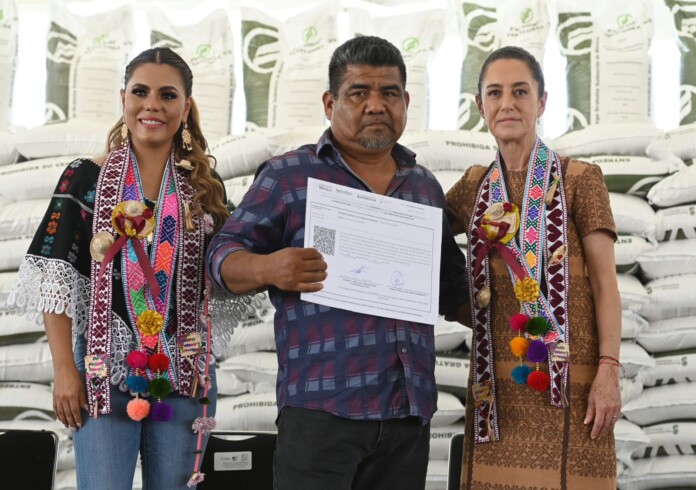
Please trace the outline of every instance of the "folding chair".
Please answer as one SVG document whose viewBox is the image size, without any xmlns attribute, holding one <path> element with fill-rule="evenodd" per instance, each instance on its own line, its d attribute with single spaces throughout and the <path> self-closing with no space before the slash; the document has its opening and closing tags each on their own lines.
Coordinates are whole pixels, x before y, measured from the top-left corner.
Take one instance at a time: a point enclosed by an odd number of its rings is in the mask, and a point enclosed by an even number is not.
<svg viewBox="0 0 696 490">
<path fill-rule="evenodd" d="M 248 431 L 212 431 L 209 439 L 203 460 L 201 470 L 205 475 L 204 481 L 198 485 L 198 490 L 228 490 L 232 488 L 262 490 L 273 490 L 273 458 L 277 436 L 276 432 Z"/>
<path fill-rule="evenodd" d="M 40 490 L 49 490 L 53 489 L 57 465 L 58 443 L 58 436 L 55 432 L 48 430 L 20 430 L 16 429 L 6 430 L 2 429 L 0 433 L 0 475 L 4 475 L 2 480 L 8 484 L 8 488 L 22 488 Z"/>
<path fill-rule="evenodd" d="M 451 438 L 450 443 L 448 462 L 448 467 L 447 490 L 459 490 L 460 488 L 464 437 L 464 433 L 457 433 Z"/>
</svg>

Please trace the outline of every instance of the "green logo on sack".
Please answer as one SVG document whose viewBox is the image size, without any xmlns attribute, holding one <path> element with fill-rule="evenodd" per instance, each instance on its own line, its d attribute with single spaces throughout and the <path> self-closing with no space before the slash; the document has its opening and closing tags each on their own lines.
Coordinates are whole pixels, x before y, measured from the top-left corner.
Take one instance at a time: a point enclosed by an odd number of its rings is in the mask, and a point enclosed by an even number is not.
<svg viewBox="0 0 696 490">
<path fill-rule="evenodd" d="M 409 53 L 415 51 L 418 47 L 420 43 L 419 39 L 414 37 L 410 37 L 410 38 L 405 39 L 402 45 L 402 50 Z"/>
<path fill-rule="evenodd" d="M 317 36 L 318 32 L 316 28 L 314 26 L 310 26 L 303 31 L 302 36 L 304 43 L 308 43 L 313 40 Z"/>
<path fill-rule="evenodd" d="M 93 44 L 93 45 L 98 47 L 103 46 L 103 45 L 107 38 L 107 34 L 102 34 L 94 39 Z"/>
<path fill-rule="evenodd" d="M 617 23 L 618 27 L 625 27 L 632 23 L 633 23 L 633 18 L 631 14 L 630 13 L 626 13 L 617 17 Z"/>
<path fill-rule="evenodd" d="M 4 11 L 2 10 L 0 10 L 0 22 L 4 20 Z"/>
<path fill-rule="evenodd" d="M 531 8 L 528 8 L 524 9 L 521 15 L 520 19 L 523 24 L 527 24 L 533 20 L 534 16 L 533 10 Z"/>
<path fill-rule="evenodd" d="M 210 56 L 212 52 L 212 48 L 210 44 L 202 44 L 197 47 L 196 52 L 199 57 L 206 58 Z"/>
</svg>

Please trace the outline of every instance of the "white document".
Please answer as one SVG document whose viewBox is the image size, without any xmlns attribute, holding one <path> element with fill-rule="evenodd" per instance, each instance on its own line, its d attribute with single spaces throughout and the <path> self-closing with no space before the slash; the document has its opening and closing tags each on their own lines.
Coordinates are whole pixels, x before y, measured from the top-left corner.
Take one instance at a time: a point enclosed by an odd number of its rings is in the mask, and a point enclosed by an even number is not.
<svg viewBox="0 0 696 490">
<path fill-rule="evenodd" d="M 306 301 L 361 313 L 427 324 L 435 324 L 438 316 L 439 283 L 442 228 L 442 209 L 410 202 L 310 178 L 307 188 L 304 247 L 317 249 L 322 254 L 327 266 L 328 277 L 323 283 L 323 289 L 315 293 L 302 293 L 301 298 Z"/>
</svg>

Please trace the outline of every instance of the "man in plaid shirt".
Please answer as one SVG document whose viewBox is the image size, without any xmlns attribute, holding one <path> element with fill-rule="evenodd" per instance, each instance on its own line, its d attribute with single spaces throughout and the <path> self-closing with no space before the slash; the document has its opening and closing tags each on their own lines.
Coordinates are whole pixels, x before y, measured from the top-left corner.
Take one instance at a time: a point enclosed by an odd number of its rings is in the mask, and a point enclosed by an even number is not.
<svg viewBox="0 0 696 490">
<path fill-rule="evenodd" d="M 464 258 L 450 232 L 442 189 L 430 172 L 416 163 L 415 154 L 397 143 L 405 127 L 409 95 L 405 90 L 406 70 L 399 50 L 384 39 L 368 36 L 354 38 L 335 50 L 329 66 L 330 89 L 322 95 L 326 114 L 332 125 L 317 142 L 268 160 L 258 168 L 256 179 L 238 207 L 209 246 L 207 271 L 214 282 L 236 294 L 267 289 L 276 309 L 275 328 L 279 369 L 277 381 L 278 417 L 278 439 L 274 465 L 277 490 L 378 489 L 423 490 L 425 483 L 430 437 L 429 422 L 436 409 L 437 392 L 434 376 L 435 359 L 433 326 L 352 312 L 302 301 L 299 293 L 320 291 L 328 270 L 321 254 L 313 248 L 303 248 L 307 181 L 309 177 L 444 209 L 440 280 L 440 313 L 462 319 L 467 293 Z"/>
</svg>

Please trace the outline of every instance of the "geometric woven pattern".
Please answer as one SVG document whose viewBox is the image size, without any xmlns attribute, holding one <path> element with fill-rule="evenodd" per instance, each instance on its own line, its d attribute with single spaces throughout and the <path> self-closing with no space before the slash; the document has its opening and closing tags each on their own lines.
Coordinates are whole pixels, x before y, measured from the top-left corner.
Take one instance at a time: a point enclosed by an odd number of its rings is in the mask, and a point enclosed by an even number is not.
<svg viewBox="0 0 696 490">
<path fill-rule="evenodd" d="M 568 267 L 568 257 L 551 266 L 548 259 L 554 251 L 567 243 L 567 228 L 563 219 L 566 214 L 566 204 L 563 185 L 560 181 L 548 207 L 545 202 L 547 189 L 555 178 L 561 179 L 560 159 L 537 138 L 530 160 L 527 174 L 526 191 L 522 204 L 520 224 L 520 247 L 513 238 L 506 246 L 529 276 L 535 278 L 539 284 L 546 283 L 546 294 L 541 294 L 535 302 L 521 304 L 527 316 L 542 316 L 548 319 L 553 327 L 543 340 L 548 344 L 558 341 L 568 342 L 567 301 Z M 480 185 L 470 223 L 468 253 L 471 275 L 470 295 L 473 313 L 473 383 L 477 388 L 486 387 L 490 390 L 491 395 L 475 405 L 473 412 L 474 441 L 479 444 L 500 438 L 495 397 L 496 390 L 493 361 L 493 344 L 489 327 L 491 319 L 490 305 L 479 307 L 476 300 L 478 293 L 489 285 L 489 260 L 483 257 L 484 264 L 474 264 L 486 242 L 474 232 L 481 224 L 481 220 L 494 203 L 508 202 L 499 152 L 494 164 Z M 568 362 L 555 362 L 549 358 L 549 370 L 551 379 L 550 402 L 553 406 L 564 407 L 568 398 L 567 393 Z M 514 284 L 518 279 L 508 266 L 510 277 Z"/>
</svg>

